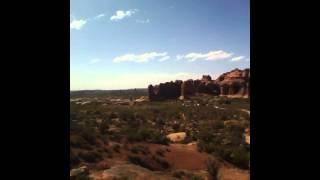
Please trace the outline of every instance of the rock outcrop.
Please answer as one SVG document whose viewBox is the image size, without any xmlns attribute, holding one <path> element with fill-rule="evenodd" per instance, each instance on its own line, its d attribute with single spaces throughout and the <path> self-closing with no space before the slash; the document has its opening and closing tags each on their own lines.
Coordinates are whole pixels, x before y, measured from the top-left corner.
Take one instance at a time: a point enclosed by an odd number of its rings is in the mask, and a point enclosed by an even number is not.
<svg viewBox="0 0 320 180">
<path fill-rule="evenodd" d="M 181 94 L 181 87 L 182 81 L 176 80 L 178 81 L 172 82 L 160 83 L 160 84 L 155 86 L 149 85 L 148 90 L 149 96 L 149 100 L 153 101 L 155 100 L 174 99 L 178 98 Z"/>
<path fill-rule="evenodd" d="M 220 87 L 221 96 L 222 95 L 232 95 L 249 96 L 250 84 L 250 69 L 241 70 L 237 69 L 234 70 L 226 73 L 225 73 L 218 77 L 217 80 L 216 80 Z"/>
<path fill-rule="evenodd" d="M 186 133 L 184 132 L 178 132 L 176 133 L 172 133 L 168 135 L 167 136 L 168 139 L 173 142 L 178 142 L 183 141 L 186 137 Z"/>
<path fill-rule="evenodd" d="M 192 96 L 198 93 L 202 93 L 209 94 L 216 96 L 234 96 L 249 97 L 250 93 L 250 69 L 246 69 L 242 70 L 238 69 L 233 70 L 225 73 L 219 76 L 216 80 L 212 80 L 211 75 L 203 75 L 201 80 L 192 80 L 192 79 L 185 81 L 177 80 L 173 82 L 160 83 L 159 85 L 149 85 L 148 89 L 150 102 L 151 101 L 170 99 L 177 99 L 179 96 L 181 100 L 182 99 Z"/>
</svg>

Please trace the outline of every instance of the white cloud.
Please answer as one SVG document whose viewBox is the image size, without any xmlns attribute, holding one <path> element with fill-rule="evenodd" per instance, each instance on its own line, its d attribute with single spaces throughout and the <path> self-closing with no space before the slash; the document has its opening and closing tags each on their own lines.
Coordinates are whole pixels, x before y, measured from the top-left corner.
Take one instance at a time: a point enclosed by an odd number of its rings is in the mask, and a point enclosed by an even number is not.
<svg viewBox="0 0 320 180">
<path fill-rule="evenodd" d="M 248 58 L 244 61 L 250 62 L 250 58 Z"/>
<path fill-rule="evenodd" d="M 173 81 L 178 80 L 199 79 L 201 78 L 203 74 L 209 74 L 207 73 L 199 73 L 201 74 L 185 72 L 169 73 L 158 73 L 154 72 L 144 73 L 131 73 L 113 74 L 111 75 L 107 73 L 102 74 L 98 72 L 92 71 L 93 72 L 88 72 L 84 75 L 77 72 L 72 71 L 70 77 L 70 88 L 73 90 L 77 90 L 100 89 L 120 89 L 143 88 L 147 88 L 149 84 L 155 85 L 160 83 Z M 214 74 L 212 77 L 216 77 Z"/>
<path fill-rule="evenodd" d="M 96 16 L 95 19 L 99 19 L 105 16 L 105 14 L 100 14 Z"/>
<path fill-rule="evenodd" d="M 135 10 L 129 10 L 125 11 L 121 10 L 116 11 L 115 15 L 112 15 L 110 18 L 111 21 L 117 21 L 122 19 L 126 17 L 130 17 L 131 16 L 137 12 L 137 10 L 133 9 Z"/>
<path fill-rule="evenodd" d="M 239 57 L 235 57 L 230 60 L 233 62 L 239 61 L 245 58 L 245 56 L 237 56 Z"/>
<path fill-rule="evenodd" d="M 162 62 L 168 60 L 170 57 L 171 56 L 165 56 L 161 58 L 157 61 Z"/>
<path fill-rule="evenodd" d="M 218 50 L 216 51 L 211 51 L 207 53 L 204 54 L 200 53 L 190 53 L 184 56 L 184 58 L 191 62 L 198 60 L 205 60 L 212 61 L 224 59 L 231 57 L 234 54 L 226 52 L 222 50 Z"/>
<path fill-rule="evenodd" d="M 142 23 L 143 24 L 151 22 L 150 21 L 150 19 L 145 19 L 147 20 L 136 20 L 137 23 Z"/>
<path fill-rule="evenodd" d="M 185 57 L 182 55 L 176 55 L 176 59 L 179 60 L 183 59 Z"/>
<path fill-rule="evenodd" d="M 90 60 L 90 64 L 94 64 L 100 62 L 102 60 L 98 58 L 95 58 Z"/>
<path fill-rule="evenodd" d="M 72 20 L 70 24 L 70 29 L 74 29 L 79 30 L 88 22 L 85 20 L 82 19 L 78 20 Z"/>
<path fill-rule="evenodd" d="M 154 52 L 147 52 L 149 53 L 137 54 L 139 55 L 133 54 L 127 54 L 113 58 L 113 62 L 117 63 L 122 62 L 136 62 L 138 63 L 149 62 L 149 61 L 159 57 L 163 57 L 167 56 L 167 52 L 160 53 Z"/>
</svg>

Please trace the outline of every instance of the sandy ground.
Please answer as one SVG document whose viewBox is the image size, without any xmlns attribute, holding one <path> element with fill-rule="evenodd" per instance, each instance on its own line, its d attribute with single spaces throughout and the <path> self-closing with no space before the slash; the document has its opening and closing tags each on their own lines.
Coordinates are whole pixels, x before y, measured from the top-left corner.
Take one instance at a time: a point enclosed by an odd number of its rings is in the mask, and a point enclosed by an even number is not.
<svg viewBox="0 0 320 180">
<path fill-rule="evenodd" d="M 202 152 L 200 153 L 197 149 L 197 144 L 171 144 L 168 146 L 156 144 L 149 144 L 141 143 L 141 145 L 147 145 L 152 153 L 155 153 L 157 150 L 162 149 L 166 151 L 164 158 L 172 165 L 174 169 L 183 169 L 196 172 L 197 171 L 202 171 L 207 169 L 206 165 L 206 161 L 210 156 L 206 153 Z M 248 180 L 250 179 L 248 170 L 243 170 L 239 169 L 228 163 L 224 162 L 221 167 L 219 171 L 219 180 Z M 120 157 L 114 157 L 111 159 L 104 160 L 112 166 L 116 164 L 125 164 L 125 157 L 128 153 L 122 152 Z M 102 171 L 95 171 L 97 172 L 92 172 L 96 178 L 96 180 L 101 178 L 102 180 L 101 175 Z"/>
</svg>

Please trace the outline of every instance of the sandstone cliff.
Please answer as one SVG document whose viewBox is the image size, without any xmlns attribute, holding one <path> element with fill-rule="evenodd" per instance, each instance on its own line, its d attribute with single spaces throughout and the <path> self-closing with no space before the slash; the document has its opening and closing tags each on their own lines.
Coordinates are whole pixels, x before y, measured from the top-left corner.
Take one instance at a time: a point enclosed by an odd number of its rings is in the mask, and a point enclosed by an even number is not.
<svg viewBox="0 0 320 180">
<path fill-rule="evenodd" d="M 170 99 L 177 99 L 179 96 L 181 99 L 192 96 L 198 93 L 202 93 L 209 94 L 216 96 L 224 95 L 228 96 L 232 96 L 249 97 L 250 93 L 250 69 L 246 69 L 242 70 L 238 69 L 233 70 L 225 73 L 219 76 L 216 80 L 212 80 L 211 75 L 203 75 L 201 80 L 192 80 L 192 79 L 185 81 L 177 80 L 173 82 L 160 83 L 159 85 L 149 85 L 148 89 L 149 95 L 149 99 L 152 101 Z"/>
</svg>

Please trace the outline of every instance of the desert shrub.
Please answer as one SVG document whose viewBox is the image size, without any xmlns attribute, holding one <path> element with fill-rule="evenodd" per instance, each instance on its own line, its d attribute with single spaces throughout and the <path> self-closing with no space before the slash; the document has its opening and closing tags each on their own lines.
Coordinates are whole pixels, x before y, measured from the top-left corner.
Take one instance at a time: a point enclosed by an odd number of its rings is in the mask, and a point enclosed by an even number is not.
<svg viewBox="0 0 320 180">
<path fill-rule="evenodd" d="M 190 178 L 190 180 L 204 180 L 203 177 L 195 175 L 192 175 Z"/>
<path fill-rule="evenodd" d="M 145 155 L 149 154 L 150 152 L 149 148 L 147 146 L 137 145 L 138 146 L 133 146 L 130 150 L 131 152 L 136 154 L 141 153 Z"/>
<path fill-rule="evenodd" d="M 78 156 L 71 150 L 70 153 L 70 167 L 74 167 L 80 163 L 80 160 Z"/>
<path fill-rule="evenodd" d="M 184 171 L 175 171 L 174 173 L 173 171 L 173 176 L 180 179 L 184 177 L 186 174 Z"/>
<path fill-rule="evenodd" d="M 180 128 L 180 124 L 176 123 L 178 124 L 173 124 L 172 127 L 175 132 L 177 132 Z"/>
<path fill-rule="evenodd" d="M 203 180 L 203 178 L 201 176 L 195 175 L 193 173 L 186 171 L 188 172 L 186 172 L 182 170 L 177 170 L 179 171 L 174 171 L 172 174 L 172 176 L 178 178 L 178 179 L 182 179 L 197 180 Z"/>
<path fill-rule="evenodd" d="M 110 144 L 109 143 L 108 135 L 106 134 L 104 135 L 102 135 L 101 138 L 102 142 L 106 145 Z"/>
<path fill-rule="evenodd" d="M 104 147 L 106 148 L 103 148 L 104 152 L 108 154 L 112 154 L 112 151 L 108 148 Z"/>
<path fill-rule="evenodd" d="M 118 144 L 116 144 L 112 146 L 113 151 L 118 152 L 116 153 L 120 153 L 120 145 Z"/>
<path fill-rule="evenodd" d="M 150 136 L 150 130 L 145 128 L 142 128 L 138 129 L 138 131 L 134 128 L 127 128 L 124 133 L 127 135 L 127 138 L 129 142 L 133 142 L 146 141 Z"/>
<path fill-rule="evenodd" d="M 214 129 L 223 129 L 224 128 L 224 124 L 223 121 L 219 120 L 216 120 L 212 122 L 211 127 Z"/>
<path fill-rule="evenodd" d="M 240 147 L 239 148 L 235 148 L 232 152 L 230 156 L 230 161 L 234 164 L 243 169 L 248 169 L 249 167 L 250 156 L 250 152 L 245 149 L 246 148 Z"/>
<path fill-rule="evenodd" d="M 123 121 L 127 121 L 134 118 L 134 115 L 132 111 L 128 110 L 121 110 L 123 111 L 119 111 L 119 115 L 120 119 L 125 120 Z"/>
<path fill-rule="evenodd" d="M 82 135 L 83 139 L 85 139 L 89 144 L 94 145 L 96 144 L 96 139 L 94 130 L 91 128 L 87 128 L 89 129 L 83 129 L 82 133 L 81 131 L 81 137 Z"/>
<path fill-rule="evenodd" d="M 160 144 L 167 145 L 169 144 L 169 139 L 167 138 L 163 135 L 157 132 L 154 132 L 152 135 L 152 140 L 151 142 L 156 144 Z"/>
<path fill-rule="evenodd" d="M 109 119 L 118 118 L 118 113 L 116 112 L 111 112 L 109 116 Z"/>
<path fill-rule="evenodd" d="M 163 157 L 165 152 L 165 151 L 161 149 L 157 149 L 159 150 L 156 150 L 156 154 Z"/>
<path fill-rule="evenodd" d="M 109 121 L 108 123 L 105 119 L 99 126 L 99 131 L 102 135 L 106 134 L 109 127 Z"/>
<path fill-rule="evenodd" d="M 153 159 L 159 164 L 160 164 L 163 169 L 167 169 L 170 168 L 170 165 L 166 160 L 153 156 Z"/>
<path fill-rule="evenodd" d="M 212 180 L 218 180 L 218 177 L 219 165 L 218 161 L 215 160 L 211 158 L 209 158 L 206 163 L 207 169 L 207 170 L 212 178 L 214 179 Z"/>
<path fill-rule="evenodd" d="M 71 136 L 70 137 L 70 146 L 81 148 L 84 148 L 82 147 L 86 144 L 88 144 L 86 140 L 82 137 L 77 135 L 73 135 Z"/>
<path fill-rule="evenodd" d="M 102 155 L 99 153 L 95 151 L 82 151 L 79 153 L 79 157 L 85 161 L 91 163 L 97 162 L 101 160 L 102 160 Z"/>
<path fill-rule="evenodd" d="M 81 173 L 75 176 L 71 176 L 70 179 L 71 180 L 90 180 L 89 173 L 87 172 L 83 173 Z"/>
<path fill-rule="evenodd" d="M 199 140 L 198 147 L 200 151 L 204 151 L 208 153 L 214 153 L 218 157 L 220 157 L 225 160 L 241 168 L 246 169 L 249 167 L 249 158 L 250 160 L 249 154 L 250 150 L 245 144 L 243 136 L 244 128 L 238 125 L 233 125 L 224 128 L 220 130 L 215 130 L 206 128 L 202 128 L 198 136 Z"/>
<path fill-rule="evenodd" d="M 138 154 L 139 152 L 139 150 L 134 147 L 130 149 L 131 152 L 135 154 Z"/>
<path fill-rule="evenodd" d="M 139 129 L 138 130 L 134 128 L 126 128 L 123 133 L 125 134 L 129 142 L 149 142 L 159 144 L 163 144 L 167 145 L 169 141 L 168 140 L 168 139 L 157 131 L 149 128 L 144 127 Z"/>
<path fill-rule="evenodd" d="M 148 169 L 153 170 L 152 166 L 151 166 L 145 161 L 138 156 L 133 156 L 129 155 L 128 158 L 129 162 L 133 164 L 135 164 Z"/>
</svg>

